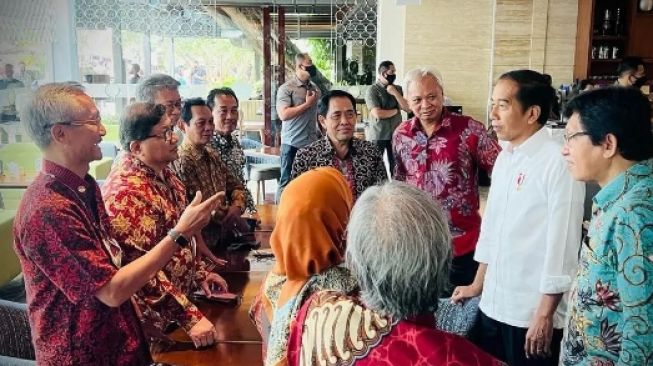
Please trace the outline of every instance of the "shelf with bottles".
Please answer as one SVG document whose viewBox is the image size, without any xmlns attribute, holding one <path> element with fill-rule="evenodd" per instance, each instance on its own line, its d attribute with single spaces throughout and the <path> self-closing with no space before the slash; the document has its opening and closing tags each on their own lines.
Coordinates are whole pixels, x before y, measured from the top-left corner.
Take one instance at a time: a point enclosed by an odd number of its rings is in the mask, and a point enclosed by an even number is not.
<svg viewBox="0 0 653 366">
<path fill-rule="evenodd" d="M 592 40 L 595 41 L 616 41 L 621 42 L 629 40 L 627 35 L 598 35 L 598 34 L 593 36 Z"/>
</svg>

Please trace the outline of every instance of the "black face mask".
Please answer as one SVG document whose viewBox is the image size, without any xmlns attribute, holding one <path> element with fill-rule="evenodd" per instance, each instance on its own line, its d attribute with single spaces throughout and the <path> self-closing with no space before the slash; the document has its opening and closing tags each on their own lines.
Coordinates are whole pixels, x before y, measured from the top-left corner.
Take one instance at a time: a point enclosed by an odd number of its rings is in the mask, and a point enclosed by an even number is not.
<svg viewBox="0 0 653 366">
<path fill-rule="evenodd" d="M 388 84 L 393 84 L 396 79 L 396 75 L 392 74 L 389 74 L 385 76 L 386 81 L 387 79 Z"/>
<path fill-rule="evenodd" d="M 647 81 L 645 76 L 638 78 L 633 82 L 633 86 L 637 88 L 641 88 L 646 82 Z"/>
<path fill-rule="evenodd" d="M 304 66 L 304 70 L 308 73 L 311 78 L 315 77 L 317 73 L 317 68 L 313 65 L 309 65 L 311 66 Z"/>
</svg>

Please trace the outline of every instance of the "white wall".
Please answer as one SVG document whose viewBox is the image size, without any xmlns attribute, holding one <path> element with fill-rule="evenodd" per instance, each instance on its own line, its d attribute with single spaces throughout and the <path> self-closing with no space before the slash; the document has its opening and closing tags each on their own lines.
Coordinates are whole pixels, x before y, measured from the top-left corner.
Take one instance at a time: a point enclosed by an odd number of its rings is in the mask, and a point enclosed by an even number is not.
<svg viewBox="0 0 653 366">
<path fill-rule="evenodd" d="M 389 60 L 393 62 L 397 70 L 398 79 L 398 83 L 402 83 L 405 71 L 404 60 L 406 6 L 396 6 L 397 0 L 378 0 L 377 13 L 377 30 L 376 65 L 385 60 Z"/>
<path fill-rule="evenodd" d="M 52 81 L 58 82 L 74 80 L 79 81 L 80 79 L 77 56 L 77 50 L 75 30 L 75 13 L 74 0 L 51 0 L 55 15 L 54 17 L 55 21 L 54 29 L 55 33 L 54 41 L 52 45 L 52 54 L 50 67 L 52 74 Z"/>
</svg>

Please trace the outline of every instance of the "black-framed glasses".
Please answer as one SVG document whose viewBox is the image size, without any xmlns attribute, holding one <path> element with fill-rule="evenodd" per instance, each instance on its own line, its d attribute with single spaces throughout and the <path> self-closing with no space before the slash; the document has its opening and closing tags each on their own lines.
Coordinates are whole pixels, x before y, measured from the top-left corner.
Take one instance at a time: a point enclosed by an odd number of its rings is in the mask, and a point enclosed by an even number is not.
<svg viewBox="0 0 653 366">
<path fill-rule="evenodd" d="M 173 137 L 175 135 L 174 130 L 174 126 L 170 126 L 165 129 L 164 129 L 163 133 L 159 134 L 153 134 L 149 135 L 142 140 L 145 140 L 151 138 L 159 138 L 163 139 L 166 143 L 172 143 Z"/>
<path fill-rule="evenodd" d="M 580 131 L 570 134 L 564 134 L 563 137 L 566 143 L 568 143 L 573 139 L 580 136 L 589 136 L 590 134 L 586 131 Z"/>
</svg>

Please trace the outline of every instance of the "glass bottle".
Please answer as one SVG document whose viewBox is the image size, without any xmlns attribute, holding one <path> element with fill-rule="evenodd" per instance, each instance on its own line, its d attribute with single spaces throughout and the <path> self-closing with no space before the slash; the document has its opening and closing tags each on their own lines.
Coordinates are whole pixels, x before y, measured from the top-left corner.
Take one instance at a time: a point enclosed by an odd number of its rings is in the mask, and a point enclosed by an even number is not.
<svg viewBox="0 0 653 366">
<path fill-rule="evenodd" d="M 615 23 L 614 31 L 616 36 L 620 36 L 623 35 L 623 21 L 621 12 L 622 12 L 621 8 L 617 8 L 616 10 Z"/>
<path fill-rule="evenodd" d="M 602 35 L 606 36 L 609 35 L 612 30 L 612 26 L 611 21 L 612 19 L 612 15 L 609 9 L 606 9 L 604 15 L 604 19 L 602 25 Z"/>
</svg>

